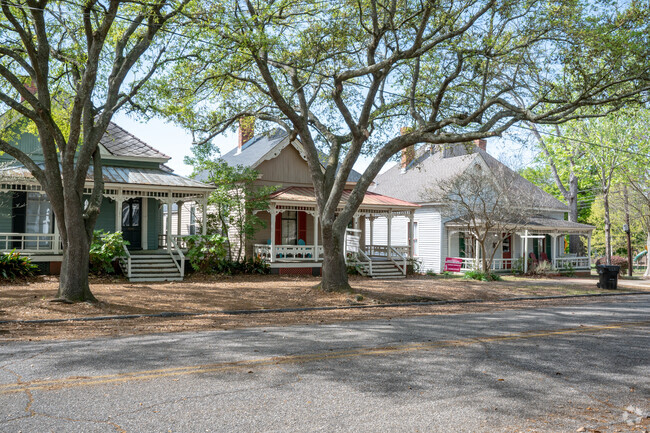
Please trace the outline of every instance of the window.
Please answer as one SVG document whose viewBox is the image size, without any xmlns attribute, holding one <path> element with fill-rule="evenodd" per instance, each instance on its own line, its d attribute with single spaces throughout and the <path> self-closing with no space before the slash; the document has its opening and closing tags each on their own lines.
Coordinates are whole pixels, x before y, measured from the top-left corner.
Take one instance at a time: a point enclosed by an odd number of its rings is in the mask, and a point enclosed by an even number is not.
<svg viewBox="0 0 650 433">
<path fill-rule="evenodd" d="M 27 192 L 26 197 L 25 222 L 25 233 L 41 233 L 43 234 L 52 233 L 52 214 L 50 204 L 45 194 Z M 31 249 L 34 248 L 50 248 L 50 241 L 37 241 L 35 237 L 34 240 L 25 242 L 25 248 Z"/>
<path fill-rule="evenodd" d="M 123 202 L 122 209 L 122 227 L 140 227 L 140 202 L 135 200 Z"/>
<path fill-rule="evenodd" d="M 282 245 L 296 245 L 297 243 L 297 211 L 287 211 L 282 213 Z"/>
</svg>

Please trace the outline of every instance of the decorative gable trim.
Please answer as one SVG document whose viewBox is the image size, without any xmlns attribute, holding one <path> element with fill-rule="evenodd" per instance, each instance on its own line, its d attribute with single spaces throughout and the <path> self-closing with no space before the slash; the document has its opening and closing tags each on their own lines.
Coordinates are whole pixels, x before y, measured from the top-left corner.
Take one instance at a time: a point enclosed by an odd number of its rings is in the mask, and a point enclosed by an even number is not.
<svg viewBox="0 0 650 433">
<path fill-rule="evenodd" d="M 303 160 L 307 161 L 306 153 L 297 139 L 289 143 L 289 135 L 282 140 L 268 152 L 252 165 L 251 168 L 255 169 L 262 163 L 266 161 L 271 160 L 279 156 L 282 151 L 290 144 L 297 150 Z"/>
</svg>

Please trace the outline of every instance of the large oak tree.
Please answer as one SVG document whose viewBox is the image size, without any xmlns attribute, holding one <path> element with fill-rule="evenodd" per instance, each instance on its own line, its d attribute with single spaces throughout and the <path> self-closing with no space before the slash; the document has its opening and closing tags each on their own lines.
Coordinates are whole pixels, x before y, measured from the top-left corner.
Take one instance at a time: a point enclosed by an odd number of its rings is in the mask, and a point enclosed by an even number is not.
<svg viewBox="0 0 650 433">
<path fill-rule="evenodd" d="M 62 1 L 34 0 L 0 0 L 0 102 L 7 110 L 3 117 L 3 133 L 0 137 L 0 150 L 12 156 L 27 168 L 42 187 L 50 200 L 63 245 L 63 261 L 57 298 L 66 301 L 94 300 L 88 284 L 89 248 L 103 193 L 102 166 L 98 144 L 115 112 L 131 102 L 141 87 L 162 64 L 171 60 L 165 53 L 164 44 L 156 44 L 163 29 L 171 26 L 188 0 L 157 0 L 150 2 L 111 0 L 84 0 Z M 18 128 L 28 128 L 38 136 L 44 160 L 42 165 L 13 144 L 7 133 Z M 88 172 L 92 164 L 94 174 L 93 185 L 89 195 L 84 192 Z"/>
<path fill-rule="evenodd" d="M 564 1 L 464 0 L 452 2 L 401 0 L 275 0 L 241 0 L 207 3 L 194 12 L 195 28 L 187 30 L 188 39 L 182 43 L 195 48 L 197 59 L 176 70 L 167 80 L 176 83 L 161 95 L 169 102 L 159 107 L 196 132 L 199 144 L 236 125 L 236 120 L 249 115 L 281 126 L 303 143 L 313 182 L 322 228 L 324 253 L 322 287 L 327 290 L 348 289 L 342 248 L 344 233 L 372 181 L 386 162 L 400 150 L 421 142 L 441 145 L 497 136 L 518 122 L 553 124 L 614 109 L 649 89 L 648 7 L 631 3 Z M 349 173 L 362 154 L 373 157 L 342 210 L 337 210 Z M 404 125 L 412 128 L 403 136 L 397 131 Z"/>
</svg>

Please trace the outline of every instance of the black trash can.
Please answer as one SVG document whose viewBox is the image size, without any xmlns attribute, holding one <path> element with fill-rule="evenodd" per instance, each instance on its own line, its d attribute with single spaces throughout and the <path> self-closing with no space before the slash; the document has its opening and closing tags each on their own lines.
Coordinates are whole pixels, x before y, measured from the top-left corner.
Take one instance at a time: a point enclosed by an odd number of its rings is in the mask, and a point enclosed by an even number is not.
<svg viewBox="0 0 650 433">
<path fill-rule="evenodd" d="M 602 289 L 613 290 L 617 290 L 617 283 L 618 275 L 620 270 L 620 266 L 610 265 L 598 265 L 597 269 L 599 276 L 599 282 L 597 283 L 597 287 Z"/>
</svg>

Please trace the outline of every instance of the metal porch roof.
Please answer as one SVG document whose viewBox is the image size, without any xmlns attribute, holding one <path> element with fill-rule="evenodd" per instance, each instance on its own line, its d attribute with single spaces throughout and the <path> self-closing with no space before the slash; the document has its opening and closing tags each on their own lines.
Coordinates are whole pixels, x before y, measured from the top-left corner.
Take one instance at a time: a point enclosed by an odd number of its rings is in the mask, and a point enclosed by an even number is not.
<svg viewBox="0 0 650 433">
<path fill-rule="evenodd" d="M 270 195 L 270 201 L 294 202 L 303 204 L 307 203 L 315 205 L 316 201 L 315 197 L 314 188 L 310 187 L 298 187 L 292 186 L 276 191 Z M 420 207 L 419 205 L 402 200 L 367 191 L 360 207 L 400 208 L 413 209 Z M 352 190 L 344 190 L 341 200 L 342 205 L 346 204 Z"/>
<path fill-rule="evenodd" d="M 163 169 L 133 168 L 109 166 L 105 166 L 102 171 L 104 183 L 155 186 L 178 187 L 213 189 L 213 187 L 204 183 L 178 175 Z M 0 169 L 0 180 L 7 181 L 34 181 L 32 174 L 24 166 L 14 166 Z M 93 182 L 93 168 L 91 166 L 86 177 L 87 181 Z"/>
</svg>

